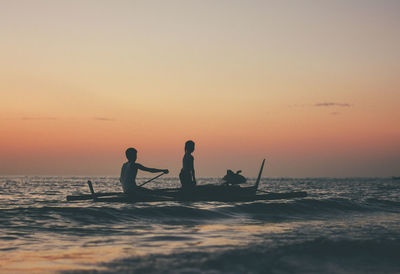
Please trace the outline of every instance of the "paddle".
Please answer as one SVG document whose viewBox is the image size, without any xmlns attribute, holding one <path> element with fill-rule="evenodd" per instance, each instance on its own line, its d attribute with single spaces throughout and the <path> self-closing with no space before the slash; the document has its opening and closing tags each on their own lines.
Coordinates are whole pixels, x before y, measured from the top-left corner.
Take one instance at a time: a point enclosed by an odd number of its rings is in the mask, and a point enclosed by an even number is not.
<svg viewBox="0 0 400 274">
<path fill-rule="evenodd" d="M 139 185 L 139 187 L 140 187 L 156 179 L 165 174 L 167 173 L 164 172 L 147 181 Z"/>
<path fill-rule="evenodd" d="M 75 195 L 68 195 L 67 197 L 67 201 L 86 200 L 88 200 L 95 199 L 99 197 L 109 196 L 120 195 L 124 193 L 122 192 L 117 192 L 95 193 L 93 187 L 92 183 L 90 180 L 86 183 L 88 183 L 91 194 Z M 151 179 L 141 184 L 140 186 L 142 186 L 152 181 L 167 173 L 162 173 Z"/>
</svg>

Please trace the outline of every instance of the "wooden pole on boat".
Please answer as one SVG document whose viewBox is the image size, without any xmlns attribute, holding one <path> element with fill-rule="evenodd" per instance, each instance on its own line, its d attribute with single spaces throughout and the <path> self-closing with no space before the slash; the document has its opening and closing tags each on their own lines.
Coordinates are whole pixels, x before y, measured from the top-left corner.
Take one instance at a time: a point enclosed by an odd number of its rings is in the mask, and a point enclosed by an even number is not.
<svg viewBox="0 0 400 274">
<path fill-rule="evenodd" d="M 88 182 L 87 182 L 91 193 L 92 195 L 93 200 L 96 200 L 96 195 L 93 188 L 92 183 L 89 179 Z"/>
<path fill-rule="evenodd" d="M 156 179 L 165 174 L 167 173 L 162 172 L 164 173 L 162 173 L 151 179 L 139 185 L 139 187 L 140 187 Z"/>
<path fill-rule="evenodd" d="M 255 188 L 254 193 L 255 195 L 258 188 L 261 178 L 265 162 L 265 159 L 264 159 L 261 166 L 256 182 L 255 185 Z"/>
</svg>

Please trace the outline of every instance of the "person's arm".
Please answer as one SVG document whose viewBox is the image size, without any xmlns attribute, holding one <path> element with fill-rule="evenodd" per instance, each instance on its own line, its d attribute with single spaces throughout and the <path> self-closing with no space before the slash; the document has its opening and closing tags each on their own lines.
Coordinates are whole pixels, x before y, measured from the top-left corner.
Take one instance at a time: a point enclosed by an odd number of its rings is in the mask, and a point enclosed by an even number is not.
<svg viewBox="0 0 400 274">
<path fill-rule="evenodd" d="M 170 173 L 168 169 L 163 169 L 149 168 L 144 166 L 140 164 L 136 164 L 136 165 L 138 168 L 138 169 L 149 172 L 153 173 L 162 172 L 166 174 Z"/>
<path fill-rule="evenodd" d="M 193 181 L 195 185 L 197 184 L 195 176 L 195 171 L 193 167 L 192 171 Z"/>
<path fill-rule="evenodd" d="M 196 181 L 195 174 L 194 163 L 194 159 L 192 155 L 191 160 L 191 164 L 190 162 L 191 166 L 191 171 L 193 183 L 196 185 L 197 184 Z"/>
</svg>

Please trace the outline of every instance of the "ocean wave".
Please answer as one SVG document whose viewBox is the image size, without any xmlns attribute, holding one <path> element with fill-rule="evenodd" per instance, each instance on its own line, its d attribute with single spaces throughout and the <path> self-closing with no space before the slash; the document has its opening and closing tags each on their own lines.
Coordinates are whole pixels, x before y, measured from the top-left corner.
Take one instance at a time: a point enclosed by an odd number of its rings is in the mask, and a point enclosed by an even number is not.
<svg viewBox="0 0 400 274">
<path fill-rule="evenodd" d="M 371 198 L 367 198 L 369 199 L 366 199 L 366 203 L 376 207 L 376 206 L 383 207 L 389 210 L 393 210 L 395 211 L 399 209 L 400 209 L 400 201 L 396 201 L 384 199 Z"/>
<path fill-rule="evenodd" d="M 73 205 L 36 207 L 32 206 L 22 207 L 16 207 L 8 209 L 0 209 L 0 220 L 2 224 L 8 226 L 17 223 L 22 226 L 42 223 L 46 223 L 49 228 L 59 223 L 74 226 L 83 226 L 93 224 L 111 224 L 126 223 L 138 221 L 149 221 L 157 223 L 175 223 L 206 222 L 237 218 L 244 218 L 275 222 L 284 220 L 299 219 L 309 220 L 317 218 L 335 218 L 344 214 L 383 212 L 395 213 L 400 212 L 400 202 L 390 200 L 376 199 L 357 200 L 338 198 L 320 199 L 305 198 L 301 199 L 268 202 L 222 203 L 211 202 L 183 203 L 174 202 L 130 204 L 116 206 L 100 205 L 92 206 L 88 203 L 81 203 Z"/>
<path fill-rule="evenodd" d="M 317 238 L 309 241 L 277 244 L 266 243 L 235 248 L 228 248 L 211 252 L 203 251 L 186 251 L 169 254 L 153 254 L 145 256 L 132 256 L 99 265 L 96 273 L 216 273 L 397 273 L 400 266 L 399 254 L 400 250 L 400 240 L 377 239 L 365 240 Z M 92 273 L 94 270 L 76 270 L 63 273 Z"/>
</svg>

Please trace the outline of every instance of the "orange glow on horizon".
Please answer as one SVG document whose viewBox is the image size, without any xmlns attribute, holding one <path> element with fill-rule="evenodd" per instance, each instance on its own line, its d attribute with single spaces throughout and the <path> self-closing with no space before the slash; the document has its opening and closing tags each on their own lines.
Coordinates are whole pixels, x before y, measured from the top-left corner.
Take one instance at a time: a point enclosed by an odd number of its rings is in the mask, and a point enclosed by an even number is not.
<svg viewBox="0 0 400 274">
<path fill-rule="evenodd" d="M 266 156 L 270 161 L 268 176 L 393 176 L 400 161 L 400 112 L 397 105 L 400 100 L 399 59 L 400 39 L 398 35 L 400 20 L 395 12 L 399 7 L 397 3 L 369 3 L 344 7 L 343 3 L 317 4 L 308 10 L 296 3 L 237 3 L 199 4 L 194 2 L 177 4 L 160 2 L 157 7 L 145 2 L 92 3 L 42 2 L 33 5 L 27 2 L 19 5 L 7 0 L 0 11 L 0 29 L 2 33 L 0 77 L 0 174 L 118 175 L 125 147 L 134 146 L 139 150 L 139 160 L 146 164 L 172 169 L 171 176 L 178 176 L 184 143 L 188 138 L 196 141 L 195 158 L 199 176 L 220 176 L 226 168 L 238 168 L 255 175 L 260 161 Z"/>
</svg>

